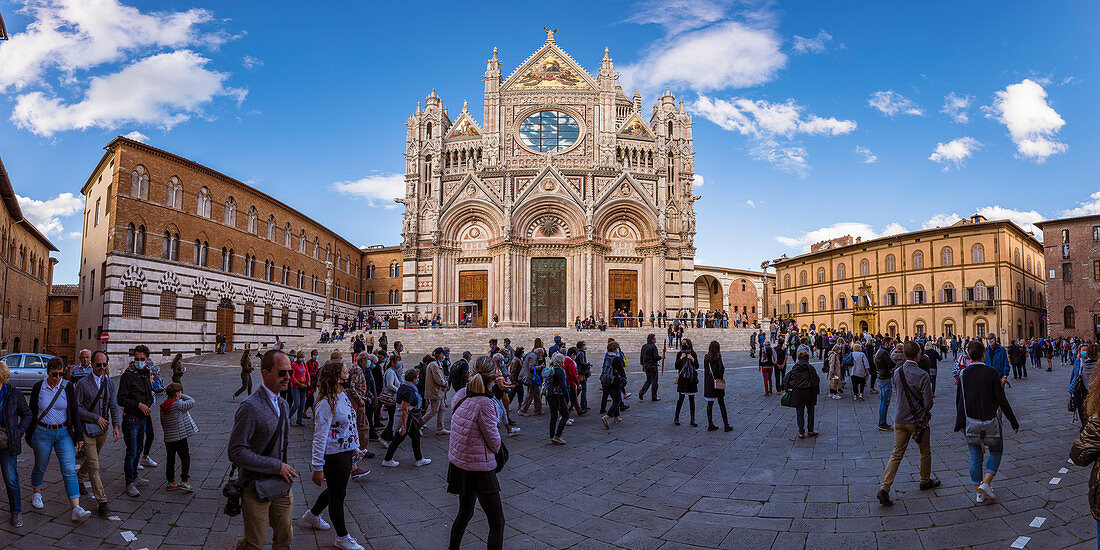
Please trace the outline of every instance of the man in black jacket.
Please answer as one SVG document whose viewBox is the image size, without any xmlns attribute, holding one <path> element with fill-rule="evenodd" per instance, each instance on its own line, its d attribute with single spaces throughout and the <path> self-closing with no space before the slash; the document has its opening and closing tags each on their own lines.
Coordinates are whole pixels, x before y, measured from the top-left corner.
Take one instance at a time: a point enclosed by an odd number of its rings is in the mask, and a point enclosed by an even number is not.
<svg viewBox="0 0 1100 550">
<path fill-rule="evenodd" d="M 126 449 L 124 468 L 127 494 L 133 497 L 141 496 L 137 487 L 148 485 L 149 481 L 138 476 L 138 463 L 141 456 L 147 418 L 151 413 L 151 407 L 153 400 L 148 362 L 149 349 L 143 345 L 139 345 L 134 348 L 132 361 L 120 377 L 117 399 L 118 404 L 123 410 L 123 432 Z"/>
<path fill-rule="evenodd" d="M 966 430 L 968 421 L 988 422 L 996 418 L 1000 410 L 1008 420 L 1017 434 L 1020 426 L 1005 395 L 1001 373 L 984 363 L 985 347 L 979 339 L 974 339 L 966 347 L 966 352 L 972 362 L 960 372 L 956 396 L 957 413 L 954 431 L 958 432 Z M 971 433 L 964 432 L 969 450 L 971 481 L 975 489 L 977 503 L 981 504 L 995 499 L 991 484 L 1000 463 L 1004 447 L 1004 437 L 997 437 L 993 444 L 989 445 L 991 438 L 976 437 Z M 983 457 L 986 447 L 990 453 L 983 469 Z M 988 428 L 1000 431 L 1000 422 Z"/>
<path fill-rule="evenodd" d="M 644 400 L 644 396 L 647 388 L 652 387 L 651 394 L 652 401 L 658 401 L 661 399 L 657 397 L 658 385 L 658 367 L 660 359 L 660 355 L 655 344 L 655 334 L 650 333 L 647 337 L 647 343 L 642 346 L 640 353 L 640 361 L 646 376 L 646 380 L 638 394 L 640 400 Z"/>
</svg>

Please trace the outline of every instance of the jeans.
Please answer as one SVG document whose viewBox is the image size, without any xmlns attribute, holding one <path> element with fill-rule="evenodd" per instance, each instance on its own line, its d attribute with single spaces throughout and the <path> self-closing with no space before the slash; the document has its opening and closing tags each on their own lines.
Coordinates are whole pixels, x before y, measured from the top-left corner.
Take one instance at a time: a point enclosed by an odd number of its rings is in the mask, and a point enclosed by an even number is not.
<svg viewBox="0 0 1100 550">
<path fill-rule="evenodd" d="M 552 438 L 561 436 L 569 418 L 568 404 L 564 395 L 555 395 L 553 396 L 547 396 L 547 403 L 550 409 L 549 422 L 549 427 L 550 437 Z"/>
<path fill-rule="evenodd" d="M 127 485 L 133 484 L 137 478 L 137 468 L 141 453 L 141 446 L 144 436 L 146 424 L 145 419 L 134 416 L 124 415 L 122 428 L 126 450 L 124 462 L 124 471 L 125 481 Z"/>
<path fill-rule="evenodd" d="M 327 488 L 321 492 L 310 511 L 315 515 L 319 515 L 327 508 L 329 509 L 330 517 L 337 536 L 343 537 L 348 534 L 344 517 L 345 511 L 344 502 L 352 468 L 354 451 L 343 452 L 325 455 L 323 469 Z"/>
<path fill-rule="evenodd" d="M 51 450 L 57 455 L 61 470 L 67 495 L 69 499 L 79 498 L 79 485 L 76 474 L 75 457 L 75 447 L 67 428 L 62 427 L 56 430 L 51 430 L 39 425 L 35 429 L 31 442 L 35 457 L 35 463 L 32 471 L 31 484 L 33 489 L 41 488 L 46 470 L 48 466 Z"/>
<path fill-rule="evenodd" d="M 814 406 L 804 405 L 798 405 L 796 408 L 796 417 L 798 429 L 798 433 L 802 436 L 805 432 L 806 424 L 808 420 L 808 430 L 813 433 L 814 429 Z"/>
<path fill-rule="evenodd" d="M 891 398 L 892 384 L 890 380 L 884 380 L 880 379 L 879 382 L 880 399 L 879 414 L 879 424 L 883 425 L 887 424 L 886 420 Z"/>
<path fill-rule="evenodd" d="M 292 387 L 290 390 L 291 401 L 289 409 L 288 418 L 297 415 L 296 421 L 298 424 L 302 423 L 304 411 L 304 391 L 302 388 Z"/>
<path fill-rule="evenodd" d="M 985 447 L 981 445 L 975 445 L 968 442 L 967 444 L 969 452 L 969 471 L 972 483 L 975 485 L 981 484 L 983 480 L 983 473 L 982 464 Z M 999 440 L 997 445 L 989 447 L 989 455 L 985 465 L 984 473 L 994 474 L 997 472 L 1003 453 L 1003 437 Z"/>
<path fill-rule="evenodd" d="M 17 455 L 10 455 L 7 450 L 0 450 L 0 471 L 6 488 L 10 511 L 14 514 L 21 512 L 21 496 L 17 465 Z"/>
</svg>

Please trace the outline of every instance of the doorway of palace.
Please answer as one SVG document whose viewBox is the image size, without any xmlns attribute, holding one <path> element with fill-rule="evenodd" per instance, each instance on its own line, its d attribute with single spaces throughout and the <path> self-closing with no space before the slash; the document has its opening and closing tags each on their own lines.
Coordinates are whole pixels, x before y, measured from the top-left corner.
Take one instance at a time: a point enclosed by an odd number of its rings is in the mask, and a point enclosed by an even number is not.
<svg viewBox="0 0 1100 550">
<path fill-rule="evenodd" d="M 459 302 L 472 302 L 478 305 L 475 307 L 468 306 L 461 307 L 474 327 L 485 327 L 487 296 L 487 286 L 488 272 L 484 269 L 474 271 L 463 271 L 459 273 Z"/>
<path fill-rule="evenodd" d="M 223 298 L 219 302 L 216 312 L 216 334 L 220 334 L 224 336 L 226 340 L 225 351 L 233 351 L 234 321 L 234 307 L 232 301 L 227 298 Z"/>
<path fill-rule="evenodd" d="M 865 321 L 860 321 L 859 325 L 861 334 L 869 331 L 868 323 Z"/>
<path fill-rule="evenodd" d="M 532 327 L 555 327 L 566 326 L 566 274 L 567 263 L 565 258 L 531 258 L 531 283 L 530 318 Z"/>
<path fill-rule="evenodd" d="M 609 313 L 617 309 L 626 313 L 628 317 L 636 315 L 638 306 L 637 290 L 638 286 L 637 282 L 638 276 L 636 270 L 617 270 L 613 269 L 609 271 L 608 279 Z"/>
</svg>

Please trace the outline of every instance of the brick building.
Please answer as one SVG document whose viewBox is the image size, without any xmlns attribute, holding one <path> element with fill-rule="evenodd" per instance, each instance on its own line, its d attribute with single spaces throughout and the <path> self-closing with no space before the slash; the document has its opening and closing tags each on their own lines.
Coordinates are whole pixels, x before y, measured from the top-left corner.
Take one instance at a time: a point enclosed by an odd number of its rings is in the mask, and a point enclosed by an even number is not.
<svg viewBox="0 0 1100 550">
<path fill-rule="evenodd" d="M 373 311 L 377 314 L 388 312 L 392 314 L 400 312 L 402 283 L 402 255 L 400 246 L 388 246 L 375 245 L 361 248 L 363 256 L 362 263 L 364 267 L 362 275 L 362 305 L 365 310 Z"/>
<path fill-rule="evenodd" d="M 52 252 L 58 252 L 57 248 L 23 216 L 11 182 L 2 161 L 0 161 L 0 257 L 0 299 L 3 305 L 3 313 L 0 317 L 0 353 L 42 352 L 47 341 L 46 324 L 47 299 L 52 281 L 54 264 L 58 261 L 48 255 Z"/>
<path fill-rule="evenodd" d="M 62 357 L 67 364 L 77 363 L 76 344 L 79 298 L 79 286 L 74 284 L 53 285 L 47 300 L 47 328 L 46 351 L 51 354 Z"/>
<path fill-rule="evenodd" d="M 1044 238 L 1043 245 L 1047 268 L 1046 283 L 1049 317 L 1049 335 L 1054 337 L 1067 336 L 1091 340 L 1100 338 L 1100 214 L 1039 222 L 1035 224 L 1043 230 Z"/>
</svg>

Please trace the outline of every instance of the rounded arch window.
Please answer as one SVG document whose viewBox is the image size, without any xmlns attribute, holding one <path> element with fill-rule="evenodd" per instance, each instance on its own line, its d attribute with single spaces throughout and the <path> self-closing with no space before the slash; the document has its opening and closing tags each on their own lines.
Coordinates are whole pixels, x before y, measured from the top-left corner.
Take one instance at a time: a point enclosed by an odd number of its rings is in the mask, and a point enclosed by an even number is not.
<svg viewBox="0 0 1100 550">
<path fill-rule="evenodd" d="M 524 119 L 519 126 L 519 137 L 524 146 L 537 152 L 553 152 L 562 151 L 571 147 L 577 142 L 580 136 L 580 124 L 569 114 L 555 110 L 543 110 L 531 114 Z"/>
</svg>

